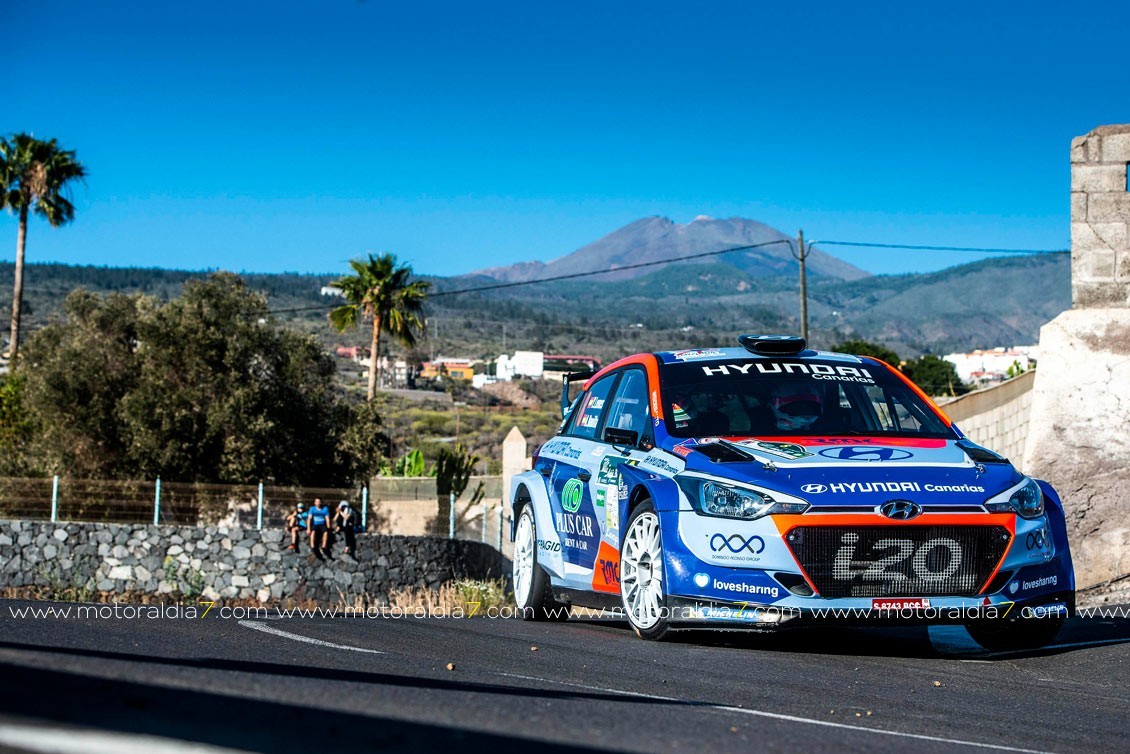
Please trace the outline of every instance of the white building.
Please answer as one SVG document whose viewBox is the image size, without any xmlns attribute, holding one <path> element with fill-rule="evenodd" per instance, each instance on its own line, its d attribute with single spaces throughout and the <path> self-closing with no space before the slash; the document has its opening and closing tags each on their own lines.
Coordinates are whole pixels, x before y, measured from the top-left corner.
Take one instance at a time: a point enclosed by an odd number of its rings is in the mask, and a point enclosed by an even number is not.
<svg viewBox="0 0 1130 754">
<path fill-rule="evenodd" d="M 500 355 L 496 363 L 496 376 L 499 380 L 508 381 L 520 377 L 536 379 L 541 379 L 543 375 L 544 353 L 531 351 L 517 351 L 511 356 L 504 354 Z"/>
<path fill-rule="evenodd" d="M 953 364 L 960 379 L 968 384 L 980 384 L 1003 381 L 1008 378 L 1011 368 L 1014 374 L 1034 368 L 1037 357 L 1037 346 L 1015 346 L 1010 348 L 1000 347 L 984 350 L 978 350 L 968 353 L 954 353 L 942 357 Z"/>
</svg>

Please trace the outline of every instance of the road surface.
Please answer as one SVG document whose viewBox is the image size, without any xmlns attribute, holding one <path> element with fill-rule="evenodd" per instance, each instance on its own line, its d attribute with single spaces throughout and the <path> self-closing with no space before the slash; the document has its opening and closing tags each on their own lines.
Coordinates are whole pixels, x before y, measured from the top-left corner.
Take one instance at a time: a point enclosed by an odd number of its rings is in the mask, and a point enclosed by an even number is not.
<svg viewBox="0 0 1130 754">
<path fill-rule="evenodd" d="M 75 617 L 73 604 L 70 617 L 19 615 L 21 610 L 46 604 L 0 600 L 0 749 L 9 751 L 110 752 L 219 752 L 516 751 L 541 754 L 588 750 L 636 752 L 771 751 L 834 752 L 1125 751 L 1130 747 L 1129 618 L 1073 618 L 1053 647 L 1039 652 L 991 654 L 978 650 L 961 628 L 813 629 L 776 635 L 690 633 L 663 644 L 640 641 L 620 622 L 598 621 L 540 624 L 494 619 L 227 617 L 214 612 L 203 618 Z"/>
</svg>

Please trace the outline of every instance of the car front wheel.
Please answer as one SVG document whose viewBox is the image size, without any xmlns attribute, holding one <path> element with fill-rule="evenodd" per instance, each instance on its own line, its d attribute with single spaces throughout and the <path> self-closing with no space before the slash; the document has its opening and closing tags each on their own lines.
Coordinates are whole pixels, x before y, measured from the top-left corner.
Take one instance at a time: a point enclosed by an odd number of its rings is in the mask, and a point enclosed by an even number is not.
<svg viewBox="0 0 1130 754">
<path fill-rule="evenodd" d="M 637 635 L 644 639 L 655 640 L 663 638 L 669 632 L 669 620 L 664 580 L 664 568 L 662 542 L 659 518 L 650 501 L 644 501 L 634 509 L 629 519 L 621 552 L 621 573 L 620 588 L 624 610 L 630 624 Z"/>
</svg>

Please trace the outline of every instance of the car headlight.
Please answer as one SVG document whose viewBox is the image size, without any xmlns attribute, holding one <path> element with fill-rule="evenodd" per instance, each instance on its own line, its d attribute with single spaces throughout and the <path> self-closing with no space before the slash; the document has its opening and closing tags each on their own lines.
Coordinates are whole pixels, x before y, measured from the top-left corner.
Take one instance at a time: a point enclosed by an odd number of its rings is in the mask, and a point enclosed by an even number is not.
<svg viewBox="0 0 1130 754">
<path fill-rule="evenodd" d="M 1038 518 L 1044 514 L 1044 497 L 1040 488 L 1035 480 L 1027 478 L 1022 483 L 986 501 L 985 506 L 990 512 L 1012 512 L 1024 518 Z"/>
<path fill-rule="evenodd" d="M 736 485 L 726 481 L 704 477 L 680 475 L 675 479 L 697 511 L 705 515 L 750 520 L 772 514 L 785 513 L 802 513 L 810 506 L 806 502 L 771 491 Z"/>
</svg>

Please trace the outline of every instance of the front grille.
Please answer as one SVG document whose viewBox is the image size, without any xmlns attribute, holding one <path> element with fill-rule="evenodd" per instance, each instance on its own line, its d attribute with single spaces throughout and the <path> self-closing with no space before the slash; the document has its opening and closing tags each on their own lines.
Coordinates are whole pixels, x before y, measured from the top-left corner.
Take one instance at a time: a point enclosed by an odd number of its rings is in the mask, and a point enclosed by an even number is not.
<svg viewBox="0 0 1130 754">
<path fill-rule="evenodd" d="M 790 531 L 785 540 L 822 597 L 972 596 L 984 585 L 1008 547 L 1011 534 L 1002 526 L 939 526 L 906 525 L 902 526 L 801 526 Z"/>
</svg>

